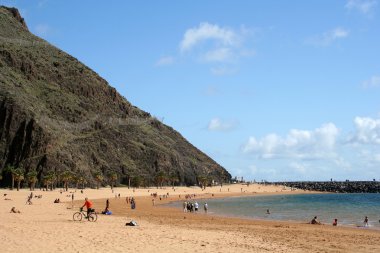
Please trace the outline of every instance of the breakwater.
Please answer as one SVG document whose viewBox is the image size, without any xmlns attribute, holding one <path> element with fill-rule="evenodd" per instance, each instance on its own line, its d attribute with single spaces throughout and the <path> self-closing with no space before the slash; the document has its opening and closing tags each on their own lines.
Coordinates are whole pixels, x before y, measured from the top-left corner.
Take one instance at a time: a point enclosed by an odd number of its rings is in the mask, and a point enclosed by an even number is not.
<svg viewBox="0 0 380 253">
<path fill-rule="evenodd" d="M 289 187 L 306 190 L 325 192 L 348 193 L 380 193 L 380 182 L 374 181 L 345 181 L 341 182 L 337 181 L 318 181 L 320 182 L 314 181 L 300 181 L 298 182 L 274 182 L 270 183 L 266 182 L 265 184 L 283 185 Z"/>
</svg>

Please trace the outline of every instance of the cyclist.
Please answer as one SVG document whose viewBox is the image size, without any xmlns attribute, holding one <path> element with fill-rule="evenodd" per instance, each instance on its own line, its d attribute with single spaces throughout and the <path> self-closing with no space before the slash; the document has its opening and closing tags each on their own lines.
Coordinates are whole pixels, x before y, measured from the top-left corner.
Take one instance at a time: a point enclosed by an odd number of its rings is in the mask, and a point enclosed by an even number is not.
<svg viewBox="0 0 380 253">
<path fill-rule="evenodd" d="M 87 217 L 88 219 L 89 215 L 92 211 L 92 202 L 89 201 L 87 197 L 85 198 L 85 202 L 81 208 L 83 208 L 85 205 L 87 209 Z"/>
</svg>

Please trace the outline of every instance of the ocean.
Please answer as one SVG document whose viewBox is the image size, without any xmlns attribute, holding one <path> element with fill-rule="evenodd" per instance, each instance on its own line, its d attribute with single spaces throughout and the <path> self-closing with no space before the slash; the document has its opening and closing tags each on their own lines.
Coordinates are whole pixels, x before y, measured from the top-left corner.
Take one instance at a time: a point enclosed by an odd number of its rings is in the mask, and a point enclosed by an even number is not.
<svg viewBox="0 0 380 253">
<path fill-rule="evenodd" d="M 314 216 L 318 216 L 318 220 L 325 224 L 332 224 L 334 218 L 338 218 L 338 225 L 342 225 L 356 227 L 362 227 L 365 216 L 369 217 L 369 228 L 376 229 L 380 229 L 380 193 L 336 194 L 331 194 L 307 194 L 255 196 L 243 197 L 237 197 L 214 199 L 206 199 L 198 201 L 200 205 L 200 210 L 203 211 L 202 207 L 204 202 L 208 203 L 210 213 L 217 215 L 266 220 L 281 220 L 286 221 L 309 222 Z M 182 208 L 182 203 L 177 202 L 170 205 Z M 271 214 L 266 214 L 268 208 Z"/>
</svg>

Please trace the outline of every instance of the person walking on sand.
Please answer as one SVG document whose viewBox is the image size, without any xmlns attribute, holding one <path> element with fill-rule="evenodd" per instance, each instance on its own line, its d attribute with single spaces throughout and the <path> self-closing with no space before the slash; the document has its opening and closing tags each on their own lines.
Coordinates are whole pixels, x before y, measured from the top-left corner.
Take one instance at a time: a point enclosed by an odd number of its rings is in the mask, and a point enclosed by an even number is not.
<svg viewBox="0 0 380 253">
<path fill-rule="evenodd" d="M 183 212 L 185 212 L 186 214 L 187 210 L 187 203 L 185 200 L 183 203 Z"/>
<path fill-rule="evenodd" d="M 208 211 L 208 204 L 206 203 L 204 203 L 204 210 L 206 214 Z"/>
</svg>

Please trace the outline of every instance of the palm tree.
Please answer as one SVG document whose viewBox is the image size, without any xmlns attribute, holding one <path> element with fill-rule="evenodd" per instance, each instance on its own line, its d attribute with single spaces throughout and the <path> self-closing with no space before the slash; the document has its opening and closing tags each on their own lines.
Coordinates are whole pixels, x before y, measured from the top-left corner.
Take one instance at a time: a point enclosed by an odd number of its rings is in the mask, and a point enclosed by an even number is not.
<svg viewBox="0 0 380 253">
<path fill-rule="evenodd" d="M 68 183 L 73 180 L 74 176 L 72 172 L 68 170 L 64 171 L 60 176 L 61 176 L 61 179 L 64 183 L 64 187 L 67 192 L 68 190 Z"/>
<path fill-rule="evenodd" d="M 111 172 L 109 175 L 109 180 L 111 184 L 111 189 L 113 189 L 114 185 L 116 182 L 118 178 L 118 177 L 116 172 Z"/>
<path fill-rule="evenodd" d="M 157 189 L 159 185 L 162 188 L 163 183 L 166 179 L 167 178 L 164 172 L 165 171 L 159 171 L 156 176 L 157 187 Z"/>
<path fill-rule="evenodd" d="M 142 177 L 139 175 L 137 175 L 132 178 L 132 183 L 135 187 L 139 188 L 143 182 L 144 181 Z"/>
<path fill-rule="evenodd" d="M 171 174 L 169 177 L 170 182 L 171 180 L 172 186 L 173 188 L 174 186 L 174 184 L 178 182 L 179 182 L 178 176 L 175 174 Z"/>
<path fill-rule="evenodd" d="M 76 185 L 77 183 L 76 188 L 80 188 L 78 186 L 80 183 L 83 190 L 84 188 L 84 184 L 88 183 L 87 182 L 87 181 L 83 175 L 82 172 L 79 176 L 75 177 Z"/>
<path fill-rule="evenodd" d="M 51 182 L 51 177 L 49 175 L 45 175 L 43 178 L 43 182 L 42 180 L 44 187 L 46 188 L 46 192 L 47 191 Z"/>
<path fill-rule="evenodd" d="M 5 169 L 6 172 L 10 174 L 11 174 L 11 190 L 15 189 L 14 188 L 15 178 L 15 173 L 14 175 L 15 169 L 15 167 L 11 165 L 7 165 Z"/>
<path fill-rule="evenodd" d="M 36 182 L 38 181 L 37 176 L 37 171 L 33 169 L 28 172 L 26 176 L 30 186 L 30 191 L 34 191 Z"/>
<path fill-rule="evenodd" d="M 14 175 L 14 179 L 17 183 L 17 191 L 19 191 L 21 182 L 22 181 L 24 180 L 24 174 L 25 172 L 23 168 L 22 167 L 18 167 L 20 168 L 15 169 L 13 173 Z"/>
<path fill-rule="evenodd" d="M 102 172 L 98 171 L 97 173 L 96 171 L 95 178 L 95 179 L 97 183 L 97 189 L 99 189 L 100 185 L 103 181 L 104 180 L 104 176 L 103 176 Z"/>
<path fill-rule="evenodd" d="M 198 181 L 201 186 L 201 188 L 206 189 L 207 184 L 208 182 L 208 178 L 205 176 L 198 176 Z"/>
<path fill-rule="evenodd" d="M 56 183 L 56 175 L 54 171 L 52 171 L 48 172 L 45 176 L 44 175 L 43 182 L 46 188 L 46 190 L 48 190 L 50 186 L 50 190 L 53 190 L 53 185 L 55 181 Z"/>
</svg>

